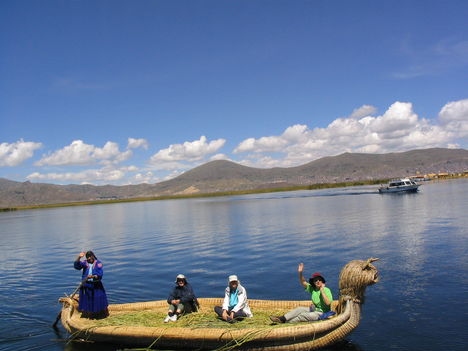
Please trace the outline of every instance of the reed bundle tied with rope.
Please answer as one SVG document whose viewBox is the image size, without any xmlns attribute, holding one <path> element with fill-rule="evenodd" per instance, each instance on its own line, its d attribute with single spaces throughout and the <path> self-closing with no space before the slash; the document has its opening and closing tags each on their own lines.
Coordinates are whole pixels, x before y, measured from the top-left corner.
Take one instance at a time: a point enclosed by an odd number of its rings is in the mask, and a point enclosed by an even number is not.
<svg viewBox="0 0 468 351">
<path fill-rule="evenodd" d="M 367 286 L 372 285 L 378 282 L 378 269 L 371 263 L 380 260 L 377 258 L 370 258 L 366 261 L 360 260 L 354 260 L 345 265 L 340 274 L 339 279 L 339 288 L 340 292 L 339 303 L 336 311 L 340 314 L 344 306 L 345 301 L 350 300 L 354 301 L 356 303 L 364 303 L 364 296 Z"/>
</svg>

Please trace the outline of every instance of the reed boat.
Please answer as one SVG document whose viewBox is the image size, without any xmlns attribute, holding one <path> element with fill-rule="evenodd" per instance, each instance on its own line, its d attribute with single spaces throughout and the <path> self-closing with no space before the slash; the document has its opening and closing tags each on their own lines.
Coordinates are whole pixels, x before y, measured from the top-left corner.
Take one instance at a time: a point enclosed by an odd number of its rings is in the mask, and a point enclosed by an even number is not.
<svg viewBox="0 0 468 351">
<path fill-rule="evenodd" d="M 366 260 L 354 260 L 345 265 L 340 274 L 339 287 L 340 293 L 339 300 L 333 301 L 332 308 L 338 314 L 328 319 L 314 322 L 271 325 L 265 321 L 262 325 L 252 325 L 244 321 L 233 324 L 217 321 L 218 322 L 199 325 L 190 323 L 190 316 L 211 312 L 212 319 L 216 321 L 213 310 L 215 305 L 222 305 L 222 298 L 199 298 L 200 311 L 187 315 L 187 321 L 181 324 L 183 317 L 177 322 L 152 326 L 132 325 L 106 325 L 105 321 L 128 314 L 153 313 L 163 316 L 167 310 L 166 300 L 109 305 L 109 318 L 99 321 L 82 318 L 77 309 L 78 303 L 76 299 L 69 297 L 59 298 L 62 304 L 61 321 L 65 329 L 71 334 L 71 338 L 77 338 L 99 342 L 103 342 L 132 347 L 139 347 L 165 349 L 231 350 L 231 349 L 267 351 L 280 350 L 312 350 L 324 347 L 342 340 L 358 326 L 366 287 L 378 282 L 378 271 L 372 263 L 377 258 L 370 258 Z M 254 314 L 265 315 L 272 311 L 286 311 L 299 306 L 310 306 L 310 301 L 261 300 L 249 299 L 249 304 Z"/>
</svg>

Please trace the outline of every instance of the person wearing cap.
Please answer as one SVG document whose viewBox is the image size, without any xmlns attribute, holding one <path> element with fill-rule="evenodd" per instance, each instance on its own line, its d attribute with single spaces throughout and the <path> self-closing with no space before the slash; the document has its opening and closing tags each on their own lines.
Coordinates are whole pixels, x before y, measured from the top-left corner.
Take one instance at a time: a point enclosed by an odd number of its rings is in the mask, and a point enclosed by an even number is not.
<svg viewBox="0 0 468 351">
<path fill-rule="evenodd" d="M 309 282 L 306 281 L 303 275 L 304 264 L 300 263 L 298 267 L 299 279 L 300 283 L 311 296 L 312 303 L 310 307 L 298 307 L 282 316 L 270 316 L 271 320 L 276 323 L 285 323 L 304 322 L 320 320 L 327 316 L 334 314 L 331 310 L 331 304 L 333 299 L 331 290 L 325 286 L 326 281 L 321 273 L 314 273 L 309 280 Z"/>
<path fill-rule="evenodd" d="M 236 275 L 230 275 L 228 279 L 228 285 L 225 290 L 225 295 L 222 306 L 215 306 L 214 310 L 219 317 L 225 321 L 232 323 L 239 321 L 247 317 L 252 317 L 253 315 L 249 307 L 246 290 L 240 283 Z"/>
<path fill-rule="evenodd" d="M 81 252 L 74 261 L 74 268 L 78 270 L 82 270 L 82 280 L 79 291 L 79 302 L 78 309 L 82 314 L 83 317 L 94 319 L 105 318 L 108 314 L 108 302 L 106 293 L 102 283 L 103 271 L 103 265 L 101 261 L 100 262 L 92 251 Z M 85 256 L 86 260 L 80 260 Z"/>
<path fill-rule="evenodd" d="M 168 298 L 167 301 L 169 305 L 168 313 L 164 321 L 166 323 L 171 321 L 175 322 L 182 313 L 190 313 L 198 310 L 198 301 L 195 295 L 191 286 L 187 281 L 185 276 L 182 273 L 176 276 L 175 286 Z"/>
</svg>

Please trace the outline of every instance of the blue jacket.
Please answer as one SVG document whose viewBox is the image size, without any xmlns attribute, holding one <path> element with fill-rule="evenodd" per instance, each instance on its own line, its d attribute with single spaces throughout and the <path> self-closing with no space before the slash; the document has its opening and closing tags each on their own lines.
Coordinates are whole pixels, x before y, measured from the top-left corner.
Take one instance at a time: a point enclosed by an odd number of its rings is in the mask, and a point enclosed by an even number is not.
<svg viewBox="0 0 468 351">
<path fill-rule="evenodd" d="M 94 278 L 92 281 L 84 281 L 83 286 L 87 287 L 91 287 L 97 283 L 100 283 L 103 275 L 103 265 L 99 260 L 95 260 L 93 264 L 92 275 L 96 275 L 97 279 Z M 74 264 L 74 268 L 78 270 L 82 270 L 82 280 L 86 280 L 85 279 L 89 274 L 89 269 L 91 265 L 85 260 L 81 261 L 75 261 Z"/>
</svg>

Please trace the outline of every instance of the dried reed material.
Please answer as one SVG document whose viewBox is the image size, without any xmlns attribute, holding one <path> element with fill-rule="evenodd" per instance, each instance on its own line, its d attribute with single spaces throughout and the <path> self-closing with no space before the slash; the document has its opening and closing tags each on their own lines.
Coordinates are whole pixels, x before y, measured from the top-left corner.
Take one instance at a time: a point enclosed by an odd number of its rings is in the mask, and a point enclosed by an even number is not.
<svg viewBox="0 0 468 351">
<path fill-rule="evenodd" d="M 377 270 L 371 263 L 378 259 L 371 258 L 366 261 L 352 261 L 345 266 L 340 275 L 340 299 L 332 304 L 340 312 L 336 317 L 324 321 L 292 324 L 288 323 L 275 326 L 268 325 L 267 317 L 271 314 L 280 314 L 298 306 L 308 306 L 310 301 L 292 301 L 248 300 L 255 317 L 232 325 L 218 320 L 214 317 L 213 306 L 222 304 L 222 298 L 199 298 L 201 307 L 199 312 L 182 317 L 178 322 L 165 324 L 162 321 L 167 311 L 167 301 L 156 301 L 115 305 L 109 306 L 110 317 L 106 320 L 96 322 L 81 318 L 76 310 L 77 302 L 69 298 L 62 298 L 62 323 L 68 331 L 82 338 L 133 346 L 142 346 L 146 349 L 150 345 L 158 348 L 185 349 L 203 349 L 225 351 L 233 349 L 273 351 L 289 351 L 312 350 L 332 344 L 344 338 L 359 324 L 361 304 L 364 298 L 365 287 L 378 282 Z"/>
<path fill-rule="evenodd" d="M 377 258 L 370 258 L 366 261 L 358 260 L 354 260 L 345 265 L 340 274 L 339 281 L 340 296 L 339 300 L 339 304 L 337 308 L 339 314 L 344 306 L 344 302 L 348 300 L 352 300 L 357 303 L 364 303 L 364 293 L 367 286 L 372 285 L 378 282 L 378 269 L 371 263 L 380 260 Z"/>
<path fill-rule="evenodd" d="M 237 329 L 270 327 L 277 327 L 277 325 L 272 325 L 269 315 L 282 315 L 289 311 L 286 309 L 270 309 L 268 310 L 256 310 L 253 318 L 246 318 L 242 321 L 232 324 L 227 323 L 217 317 L 213 311 L 202 311 L 181 316 L 176 322 L 163 323 L 163 319 L 166 317 L 166 313 L 150 311 L 142 311 L 126 312 L 112 315 L 107 318 L 101 320 L 95 321 L 95 326 L 130 326 L 153 327 L 171 328 L 176 327 L 185 327 L 193 329 L 208 328 Z"/>
</svg>

